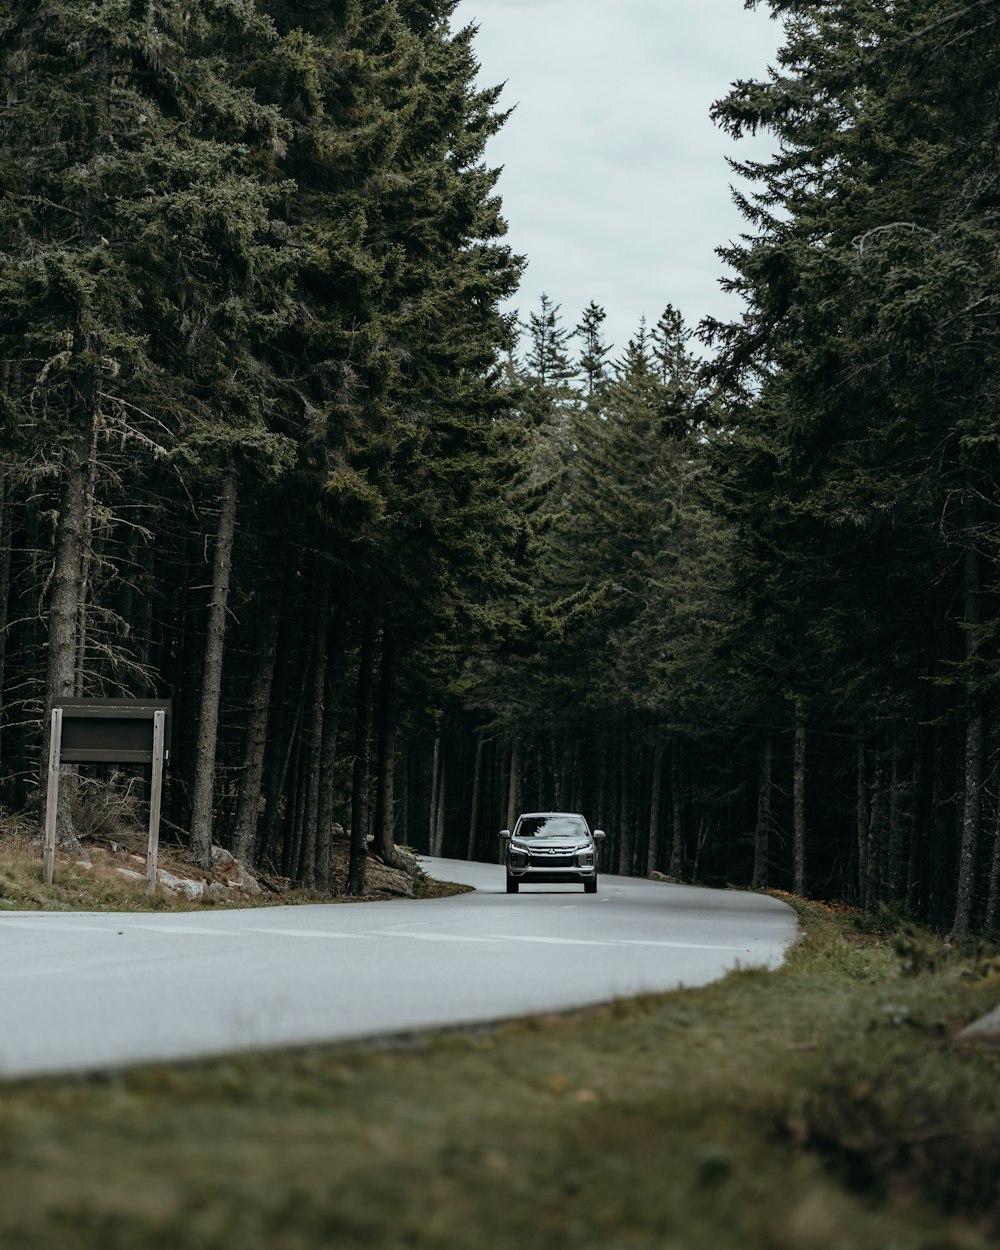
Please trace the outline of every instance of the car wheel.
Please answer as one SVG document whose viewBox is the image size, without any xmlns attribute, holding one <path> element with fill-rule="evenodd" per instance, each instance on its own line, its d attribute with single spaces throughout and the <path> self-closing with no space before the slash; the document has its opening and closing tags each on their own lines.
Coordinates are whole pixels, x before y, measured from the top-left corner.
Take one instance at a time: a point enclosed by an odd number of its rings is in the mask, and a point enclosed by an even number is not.
<svg viewBox="0 0 1000 1250">
<path fill-rule="evenodd" d="M 584 882 L 584 892 L 590 894 L 595 894 L 597 891 L 597 879 L 596 876 Z"/>
<path fill-rule="evenodd" d="M 518 880 L 508 875 L 506 879 L 506 890 L 508 894 L 514 894 L 518 893 L 519 884 Z"/>
</svg>

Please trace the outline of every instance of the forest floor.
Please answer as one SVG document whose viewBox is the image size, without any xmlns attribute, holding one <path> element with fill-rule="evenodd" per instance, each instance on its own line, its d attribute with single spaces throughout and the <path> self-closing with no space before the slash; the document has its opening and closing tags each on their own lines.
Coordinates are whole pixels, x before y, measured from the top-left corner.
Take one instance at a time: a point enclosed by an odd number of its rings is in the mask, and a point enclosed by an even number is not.
<svg viewBox="0 0 1000 1250">
<path fill-rule="evenodd" d="M 37 838 L 28 837 L 23 829 L 0 828 L 0 910 L 185 911 L 217 908 L 359 901 L 356 897 L 292 888 L 287 879 L 262 874 L 255 878 L 260 888 L 252 894 L 239 887 L 244 874 L 234 872 L 231 856 L 218 861 L 211 870 L 196 869 L 183 847 L 164 842 L 159 849 L 157 865 L 179 883 L 190 881 L 209 887 L 196 898 L 158 888 L 151 896 L 146 893 L 145 835 L 124 828 L 84 838 L 82 855 L 58 852 L 51 884 L 44 881 L 42 848 Z M 370 857 L 368 901 L 400 896 L 399 882 L 406 881 L 406 897 L 440 897 L 467 891 L 467 887 L 437 881 L 419 871 L 414 878 L 388 871 Z M 349 847 L 345 840 L 334 844 L 334 870 L 339 880 L 346 880 Z"/>
<path fill-rule="evenodd" d="M 1000 950 L 971 944 L 955 948 L 904 924 L 870 921 L 851 911 L 791 900 L 802 916 L 802 934 L 780 971 L 739 971 L 709 987 L 619 1002 L 597 1009 L 467 1031 L 423 1035 L 403 1044 L 337 1046 L 0 1084 L 0 1245 L 23 1250 L 310 1250 L 320 1247 L 555 1248 L 697 1250 L 986 1250 L 1000 1235 L 1000 1052 L 962 1044 L 959 1030 L 996 1004 L 1000 990 Z"/>
</svg>

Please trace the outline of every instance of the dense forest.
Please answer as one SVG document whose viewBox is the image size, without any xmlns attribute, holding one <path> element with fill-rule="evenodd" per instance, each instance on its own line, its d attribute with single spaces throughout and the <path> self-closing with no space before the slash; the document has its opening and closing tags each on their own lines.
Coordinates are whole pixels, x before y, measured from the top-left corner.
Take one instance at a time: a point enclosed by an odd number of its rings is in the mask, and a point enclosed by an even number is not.
<svg viewBox="0 0 1000 1250">
<path fill-rule="evenodd" d="M 453 28 L 454 0 L 10 0 L 0 23 L 0 770 L 3 812 L 29 826 L 41 818 L 47 708 L 61 696 L 172 698 L 173 716 L 163 829 L 207 866 L 213 845 L 316 890 L 363 894 L 368 853 L 393 863 L 397 843 L 458 857 L 495 859 L 497 830 L 525 807 L 571 807 L 608 831 L 606 869 L 897 906 L 962 938 L 1000 923 L 1000 691 L 997 684 L 1000 418 L 1000 17 L 992 0 L 768 0 L 785 40 L 768 79 L 733 83 L 713 114 L 733 136 L 764 128 L 775 140 L 771 161 L 739 165 L 746 234 L 719 254 L 744 311 L 737 322 L 689 327 L 671 301 L 621 349 L 607 343 L 596 302 L 569 318 L 545 295 L 522 327 L 505 311 L 524 264 L 509 248 L 487 142 L 504 121 L 500 89 L 478 82 L 473 28 Z M 65 777 L 63 841 L 79 833 L 97 793 L 134 802 L 135 777 L 87 767 Z M 331 874 L 331 837 L 350 831 L 350 871 Z"/>
</svg>

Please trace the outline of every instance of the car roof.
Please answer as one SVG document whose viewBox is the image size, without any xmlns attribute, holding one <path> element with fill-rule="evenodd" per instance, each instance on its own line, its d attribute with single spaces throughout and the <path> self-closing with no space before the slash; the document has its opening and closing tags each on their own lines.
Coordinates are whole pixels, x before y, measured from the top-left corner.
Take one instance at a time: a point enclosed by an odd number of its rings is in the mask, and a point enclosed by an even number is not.
<svg viewBox="0 0 1000 1250">
<path fill-rule="evenodd" d="M 541 817 L 569 817 L 583 819 L 582 814 L 577 812 L 563 811 L 532 811 L 519 813 L 518 819 Z"/>
</svg>

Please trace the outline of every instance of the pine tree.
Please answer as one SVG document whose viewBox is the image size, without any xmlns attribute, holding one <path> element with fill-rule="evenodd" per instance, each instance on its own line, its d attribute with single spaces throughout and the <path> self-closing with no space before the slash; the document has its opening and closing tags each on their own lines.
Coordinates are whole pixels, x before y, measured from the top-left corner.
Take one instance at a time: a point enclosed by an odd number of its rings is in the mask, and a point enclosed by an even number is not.
<svg viewBox="0 0 1000 1250">
<path fill-rule="evenodd" d="M 587 401 L 593 403 L 601 385 L 608 376 L 608 357 L 614 345 L 604 345 L 602 327 L 606 317 L 605 310 L 592 300 L 582 314 L 581 320 L 573 334 L 582 341 L 582 350 L 578 362 L 580 371 L 585 379 Z"/>
<path fill-rule="evenodd" d="M 524 361 L 527 374 L 538 382 L 541 387 L 556 390 L 574 375 L 567 348 L 570 333 L 562 323 L 560 306 L 555 305 L 544 292 L 540 298 L 539 311 L 530 313 L 527 325 L 528 345 Z"/>
<path fill-rule="evenodd" d="M 669 304 L 650 333 L 650 348 L 662 393 L 660 408 L 662 417 L 675 436 L 681 436 L 691 431 L 683 426 L 684 421 L 695 418 L 698 391 L 697 364 L 688 346 L 693 334 L 685 325 L 682 314 Z"/>
<path fill-rule="evenodd" d="M 522 404 L 526 422 L 544 440 L 558 440 L 563 434 L 567 416 L 567 408 L 577 396 L 572 383 L 575 377 L 575 368 L 569 354 L 570 332 L 563 323 L 561 309 L 543 292 L 537 312 L 531 312 L 525 327 L 527 342 L 520 374 L 523 396 Z"/>
</svg>

